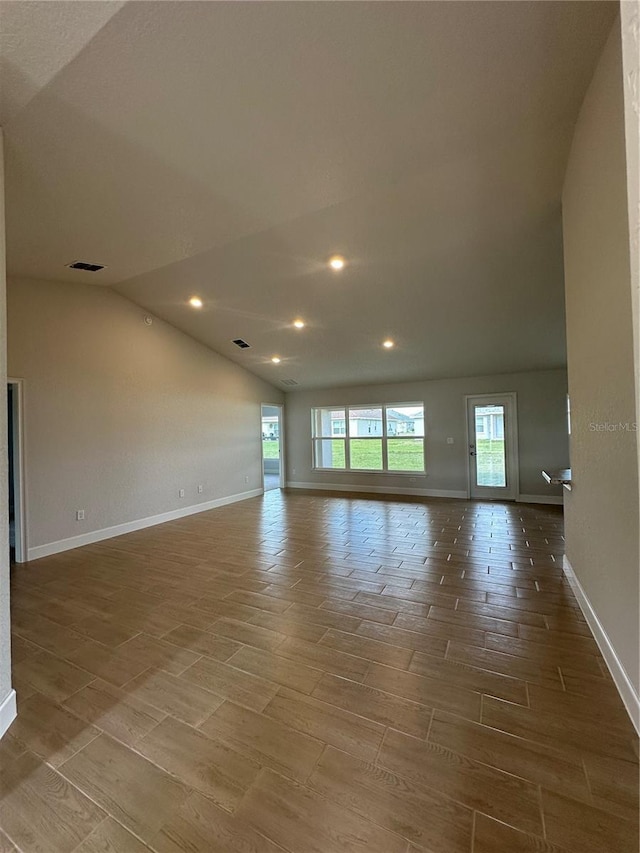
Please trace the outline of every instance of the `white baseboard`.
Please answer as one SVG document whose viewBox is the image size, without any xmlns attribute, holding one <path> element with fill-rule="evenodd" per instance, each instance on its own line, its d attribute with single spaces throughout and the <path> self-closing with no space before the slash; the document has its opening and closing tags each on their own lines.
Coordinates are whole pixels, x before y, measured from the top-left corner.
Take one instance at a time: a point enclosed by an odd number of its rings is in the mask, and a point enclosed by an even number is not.
<svg viewBox="0 0 640 853">
<path fill-rule="evenodd" d="M 16 717 L 17 710 L 16 701 L 16 695 L 15 690 L 12 689 L 0 705 L 0 739 L 4 735 Z"/>
<path fill-rule="evenodd" d="M 262 495 L 263 489 L 259 488 L 167 512 L 75 536 L 28 549 L 27 560 L 31 561 L 72 549 L 104 540 L 170 521 Z"/>
<path fill-rule="evenodd" d="M 336 491 L 396 495 L 409 495 L 458 499 L 467 499 L 467 491 L 455 490 L 441 490 L 397 487 L 375 486 L 358 486 L 349 484 L 321 483 L 287 482 L 286 487 L 293 489 Z"/>
<path fill-rule="evenodd" d="M 545 495 L 519 494 L 516 502 L 539 504 L 556 505 L 563 505 L 564 501 L 563 496 Z"/>
<path fill-rule="evenodd" d="M 640 734 L 640 698 L 617 654 L 605 630 L 589 600 L 566 555 L 563 559 L 563 570 L 570 584 L 585 618 L 592 632 L 618 690 L 636 731 Z"/>
<path fill-rule="evenodd" d="M 377 486 L 360 486 L 338 483 L 321 483 L 287 482 L 285 488 L 311 490 L 344 491 L 360 493 L 368 493 L 396 495 L 409 495 L 455 499 L 469 499 L 467 492 L 463 490 L 446 490 Z M 522 494 L 517 496 L 517 502 L 540 504 L 546 504 L 563 505 L 563 496 L 536 495 Z"/>
</svg>

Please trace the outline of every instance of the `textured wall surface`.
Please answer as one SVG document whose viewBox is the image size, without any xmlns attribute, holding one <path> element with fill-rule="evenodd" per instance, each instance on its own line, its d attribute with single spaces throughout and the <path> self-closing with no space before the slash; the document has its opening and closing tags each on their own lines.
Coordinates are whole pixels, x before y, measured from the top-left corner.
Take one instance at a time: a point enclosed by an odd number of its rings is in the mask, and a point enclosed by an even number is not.
<svg viewBox="0 0 640 853">
<path fill-rule="evenodd" d="M 636 388 L 640 388 L 640 0 L 621 0 L 621 25 L 623 60 L 625 124 L 627 169 L 627 182 L 631 254 L 631 272 Z M 636 396 L 636 421 L 640 424 L 640 392 Z M 640 478 L 640 430 L 637 434 L 639 473 Z"/>
<path fill-rule="evenodd" d="M 0 129 L 0 706 L 11 689 L 10 628 L 9 603 L 9 553 L 8 530 L 8 498 L 7 477 L 8 473 L 6 379 L 6 327 L 5 304 L 5 237 L 3 179 L 2 131 Z"/>
<path fill-rule="evenodd" d="M 638 594 L 639 554 L 638 446 L 634 425 L 636 421 L 636 385 L 634 362 L 622 59 L 620 25 L 617 21 L 607 43 L 584 102 L 577 125 L 565 180 L 563 203 L 569 389 L 572 413 L 571 453 L 573 488 L 565 502 L 567 557 L 637 692 L 639 684 Z"/>
<path fill-rule="evenodd" d="M 11 375 L 24 380 L 24 411 L 28 548 L 32 548 L 70 537 L 261 488 L 260 403 L 282 401 L 283 393 L 158 319 L 146 326 L 144 310 L 109 289 L 82 285 L 14 279 L 8 283 L 8 355 Z M 85 521 L 75 521 L 77 509 L 85 509 Z"/>
<path fill-rule="evenodd" d="M 516 392 L 518 409 L 520 493 L 540 496 L 561 495 L 561 489 L 547 486 L 541 475 L 542 468 L 565 468 L 568 462 L 568 445 L 566 411 L 566 373 L 563 369 L 506 375 L 366 386 L 287 394 L 287 481 L 311 483 L 341 483 L 345 485 L 385 487 L 390 490 L 408 488 L 449 491 L 467 491 L 467 453 L 465 395 Z M 416 483 L 411 483 L 406 475 L 313 471 L 311 463 L 311 426 L 310 411 L 312 407 L 332 405 L 414 402 L 425 403 L 427 476 L 416 475 Z M 454 445 L 447 444 L 448 436 L 454 439 Z"/>
</svg>

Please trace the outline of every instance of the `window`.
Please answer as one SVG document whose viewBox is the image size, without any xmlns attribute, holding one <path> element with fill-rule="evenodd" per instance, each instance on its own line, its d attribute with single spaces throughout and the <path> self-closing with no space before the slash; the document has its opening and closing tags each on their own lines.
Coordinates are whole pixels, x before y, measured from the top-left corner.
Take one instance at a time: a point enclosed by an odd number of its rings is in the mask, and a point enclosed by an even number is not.
<svg viewBox="0 0 640 853">
<path fill-rule="evenodd" d="M 420 403 L 403 403 L 394 405 L 356 406 L 317 408 L 312 410 L 313 466 L 317 469 L 400 473 L 425 472 L 424 439 L 425 434 L 424 417 L 424 405 Z"/>
</svg>

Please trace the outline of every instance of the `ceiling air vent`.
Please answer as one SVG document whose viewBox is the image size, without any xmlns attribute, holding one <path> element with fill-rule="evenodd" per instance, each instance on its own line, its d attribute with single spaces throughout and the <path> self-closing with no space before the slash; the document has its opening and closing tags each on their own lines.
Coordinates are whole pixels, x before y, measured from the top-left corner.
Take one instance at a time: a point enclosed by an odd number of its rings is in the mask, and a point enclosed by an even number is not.
<svg viewBox="0 0 640 853">
<path fill-rule="evenodd" d="M 299 384 L 296 380 L 292 379 L 284 379 L 280 380 L 283 385 L 290 386 L 295 386 Z"/>
<path fill-rule="evenodd" d="M 250 348 L 250 344 L 249 344 L 245 341 L 242 339 L 236 339 L 232 341 L 235 345 L 242 349 Z"/>
<path fill-rule="evenodd" d="M 82 270 L 86 271 L 95 272 L 99 271 L 105 268 L 105 265 L 103 265 L 79 261 L 77 261 L 68 265 L 67 264 L 68 268 Z"/>
</svg>

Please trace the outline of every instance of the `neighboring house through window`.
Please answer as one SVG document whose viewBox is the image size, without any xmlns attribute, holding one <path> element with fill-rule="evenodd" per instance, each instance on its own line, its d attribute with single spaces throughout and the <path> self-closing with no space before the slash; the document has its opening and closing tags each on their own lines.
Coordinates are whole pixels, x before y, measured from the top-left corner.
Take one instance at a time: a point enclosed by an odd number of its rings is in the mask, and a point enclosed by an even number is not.
<svg viewBox="0 0 640 853">
<path fill-rule="evenodd" d="M 312 409 L 313 464 L 316 470 L 347 470 L 397 473 L 425 471 L 424 418 L 424 403 L 403 403 L 391 405 L 329 407 Z"/>
</svg>

